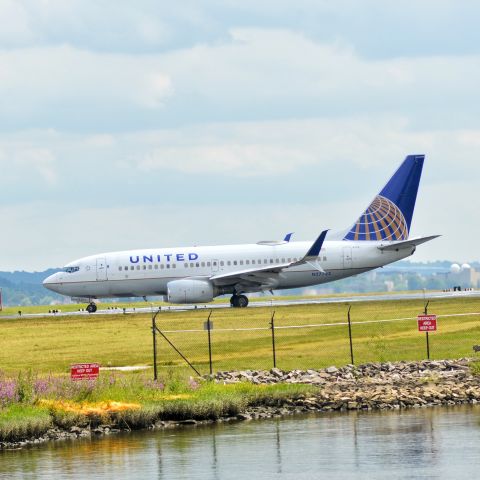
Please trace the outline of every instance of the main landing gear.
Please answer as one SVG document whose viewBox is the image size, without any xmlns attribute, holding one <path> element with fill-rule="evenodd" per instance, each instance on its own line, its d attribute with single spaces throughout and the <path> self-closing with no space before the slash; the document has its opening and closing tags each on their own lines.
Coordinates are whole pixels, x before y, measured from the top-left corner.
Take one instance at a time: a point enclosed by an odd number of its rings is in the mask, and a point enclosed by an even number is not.
<svg viewBox="0 0 480 480">
<path fill-rule="evenodd" d="M 97 310 L 97 305 L 93 302 L 91 302 L 86 308 L 87 312 L 91 313 L 95 313 Z"/>
<path fill-rule="evenodd" d="M 231 306 L 235 308 L 243 308 L 247 307 L 249 302 L 247 297 L 244 295 L 237 295 L 235 294 L 231 297 L 230 302 Z"/>
</svg>

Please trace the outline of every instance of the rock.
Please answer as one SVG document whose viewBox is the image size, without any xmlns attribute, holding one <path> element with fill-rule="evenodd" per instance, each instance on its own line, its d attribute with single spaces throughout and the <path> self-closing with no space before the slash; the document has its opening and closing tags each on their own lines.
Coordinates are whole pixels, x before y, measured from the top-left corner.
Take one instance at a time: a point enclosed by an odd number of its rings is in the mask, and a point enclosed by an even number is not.
<svg viewBox="0 0 480 480">
<path fill-rule="evenodd" d="M 186 425 L 196 425 L 198 423 L 197 420 L 191 419 L 185 419 L 187 420 L 180 421 L 179 424 Z"/>
<path fill-rule="evenodd" d="M 248 414 L 244 413 L 241 413 L 239 414 L 235 417 L 239 420 L 245 421 L 252 420 L 252 416 Z"/>
<path fill-rule="evenodd" d="M 284 373 L 279 369 L 277 368 L 273 368 L 270 370 L 270 374 L 277 378 L 279 378 L 283 377 Z"/>
<path fill-rule="evenodd" d="M 338 371 L 337 367 L 333 366 L 331 366 L 325 369 L 325 371 L 326 373 L 331 374 L 337 373 Z"/>
</svg>

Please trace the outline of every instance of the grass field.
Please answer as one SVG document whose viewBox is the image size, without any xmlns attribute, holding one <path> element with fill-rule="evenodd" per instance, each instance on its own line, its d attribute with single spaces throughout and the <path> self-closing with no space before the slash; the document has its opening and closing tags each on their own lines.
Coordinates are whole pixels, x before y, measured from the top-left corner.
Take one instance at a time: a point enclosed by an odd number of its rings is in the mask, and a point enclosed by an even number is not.
<svg viewBox="0 0 480 480">
<path fill-rule="evenodd" d="M 10 375 L 19 371 L 31 369 L 36 372 L 66 373 L 72 363 L 97 362 L 104 366 L 152 365 L 151 314 L 120 314 L 105 315 L 0 319 L 0 369 Z M 283 369 L 296 369 L 315 368 L 350 363 L 350 356 L 347 321 L 348 304 L 324 304 L 281 307 L 275 307 L 275 326 L 277 366 Z M 355 363 L 375 361 L 414 360 L 426 358 L 425 335 L 417 331 L 415 317 L 424 310 L 423 301 L 403 301 L 356 302 L 352 306 L 351 315 Z M 271 308 L 223 309 L 213 311 L 212 352 L 214 370 L 272 368 L 272 340 L 269 328 L 272 312 Z M 455 358 L 473 355 L 472 345 L 480 343 L 480 315 L 459 315 L 480 312 L 480 299 L 461 299 L 433 300 L 429 306 L 429 313 L 439 314 L 439 331 L 430 335 L 431 358 Z M 183 312 L 162 312 L 157 318 L 157 324 L 173 342 L 202 373 L 208 373 L 208 353 L 207 332 L 202 329 L 209 311 L 192 310 Z M 160 369 L 166 366 L 183 369 L 185 363 L 166 343 L 162 338 L 158 338 L 158 361 Z M 304 326 L 313 324 L 326 326 L 302 328 L 281 328 L 288 326 Z M 193 330 L 195 331 L 176 333 L 171 330 Z"/>
<path fill-rule="evenodd" d="M 116 314 L 0 319 L 0 441 L 11 441 L 43 434 L 52 426 L 69 429 L 73 425 L 102 423 L 127 424 L 134 428 L 149 426 L 158 419 L 214 418 L 235 415 L 248 405 L 308 393 L 308 386 L 285 385 L 259 386 L 250 384 L 222 385 L 189 379 L 191 372 L 163 338 L 157 337 L 160 382 L 152 382 L 152 371 L 125 374 L 102 371 L 97 382 L 76 383 L 69 380 L 68 374 L 71 363 L 97 362 L 104 366 L 152 365 L 151 314 Z M 281 307 L 275 307 L 275 330 L 277 366 L 288 370 L 339 366 L 350 362 L 347 314 L 350 304 L 340 303 Z M 350 308 L 355 363 L 422 359 L 426 357 L 425 334 L 417 332 L 416 316 L 424 310 L 423 302 L 405 300 L 354 303 Z M 274 311 L 270 308 L 218 309 L 212 311 L 212 353 L 214 370 L 245 369 L 268 369 L 273 367 L 270 322 Z M 438 314 L 438 332 L 430 335 L 431 358 L 455 358 L 473 355 L 472 345 L 480 343 L 480 299 L 455 299 L 431 301 L 428 312 Z M 202 328 L 210 311 L 201 309 L 181 312 L 163 311 L 157 316 L 157 325 L 202 373 L 208 373 L 208 353 L 207 332 Z M 117 401 L 126 409 L 112 414 L 111 408 Z"/>
</svg>

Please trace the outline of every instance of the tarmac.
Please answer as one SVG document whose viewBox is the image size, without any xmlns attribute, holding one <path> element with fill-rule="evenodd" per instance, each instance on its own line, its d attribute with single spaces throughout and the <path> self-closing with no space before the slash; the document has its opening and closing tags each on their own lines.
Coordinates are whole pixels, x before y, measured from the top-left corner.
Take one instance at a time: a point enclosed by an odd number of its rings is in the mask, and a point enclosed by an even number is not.
<svg viewBox="0 0 480 480">
<path fill-rule="evenodd" d="M 480 298 L 480 291 L 475 290 L 467 291 L 401 293 L 375 294 L 344 296 L 323 297 L 319 298 L 290 299 L 286 298 L 281 299 L 257 300 L 250 301 L 248 308 L 270 307 L 300 305 L 311 305 L 341 303 L 353 303 L 377 301 L 394 301 L 423 300 L 425 301 L 437 299 L 460 298 Z M 11 315 L 0 315 L 0 319 L 36 318 L 41 317 L 82 316 L 93 316 L 124 313 L 127 314 L 137 314 L 154 313 L 159 307 L 155 305 L 134 307 L 124 309 L 115 306 L 115 304 L 100 304 L 100 308 L 94 313 L 89 313 L 85 310 L 64 312 L 60 311 L 54 312 L 26 313 Z M 160 307 L 162 312 L 172 312 L 185 311 L 197 309 L 215 309 L 232 308 L 229 301 L 223 303 L 219 303 L 188 305 L 169 305 Z M 50 308 L 61 310 L 61 304 Z"/>
</svg>

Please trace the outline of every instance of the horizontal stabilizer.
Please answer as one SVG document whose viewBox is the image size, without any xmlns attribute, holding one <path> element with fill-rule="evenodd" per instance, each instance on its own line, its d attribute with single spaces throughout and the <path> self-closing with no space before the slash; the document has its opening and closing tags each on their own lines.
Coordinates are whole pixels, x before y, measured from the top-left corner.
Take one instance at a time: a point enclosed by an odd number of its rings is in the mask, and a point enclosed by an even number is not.
<svg viewBox="0 0 480 480">
<path fill-rule="evenodd" d="M 408 240 L 396 242 L 389 243 L 384 245 L 380 245 L 378 248 L 383 251 L 396 251 L 417 246 L 437 238 L 441 235 L 434 235 L 432 236 L 412 238 Z"/>
</svg>

